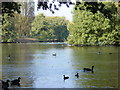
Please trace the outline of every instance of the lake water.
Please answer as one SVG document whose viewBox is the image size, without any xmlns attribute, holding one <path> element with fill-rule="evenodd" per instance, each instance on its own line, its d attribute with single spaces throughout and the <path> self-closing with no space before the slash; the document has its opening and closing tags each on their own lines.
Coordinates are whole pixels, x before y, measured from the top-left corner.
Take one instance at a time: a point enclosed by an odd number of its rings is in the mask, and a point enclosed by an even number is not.
<svg viewBox="0 0 120 90">
<path fill-rule="evenodd" d="M 2 72 L 2 79 L 4 80 L 9 79 L 11 80 L 16 78 L 21 77 L 21 87 L 24 88 L 117 88 L 118 86 L 118 51 L 119 47 L 70 47 L 68 46 L 64 43 L 14 43 L 8 44 L 1 44 L 2 46 L 2 71 L 0 71 L 1 74 Z M 92 65 L 94 65 L 94 73 L 88 72 L 83 72 L 83 68 L 87 67 L 91 69 Z M 63 76 L 63 75 L 68 76 L 70 78 L 64 81 Z M 7 61 L 6 57 L 10 54 L 12 59 L 8 60 Z M 79 73 L 79 77 L 74 77 L 77 72 Z M 51 55 L 56 52 L 56 56 Z M 99 55 L 98 52 L 102 52 Z M 113 54 L 108 54 L 111 53 Z"/>
</svg>

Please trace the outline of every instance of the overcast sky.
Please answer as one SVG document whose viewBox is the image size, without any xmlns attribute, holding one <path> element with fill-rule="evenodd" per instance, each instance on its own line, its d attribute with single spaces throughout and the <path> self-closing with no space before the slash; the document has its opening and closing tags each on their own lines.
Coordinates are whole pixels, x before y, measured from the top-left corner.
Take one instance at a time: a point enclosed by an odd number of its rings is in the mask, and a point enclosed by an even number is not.
<svg viewBox="0 0 120 90">
<path fill-rule="evenodd" d="M 43 13 L 47 16 L 62 16 L 66 17 L 67 20 L 72 21 L 72 15 L 71 11 L 72 11 L 73 6 L 72 4 L 69 8 L 65 7 L 67 6 L 63 4 L 59 9 L 58 12 L 56 9 L 55 12 L 56 13 L 52 14 L 53 13 L 48 10 L 44 10 L 40 9 L 37 11 L 37 0 L 35 0 L 35 15 L 38 15 L 39 13 Z"/>
</svg>

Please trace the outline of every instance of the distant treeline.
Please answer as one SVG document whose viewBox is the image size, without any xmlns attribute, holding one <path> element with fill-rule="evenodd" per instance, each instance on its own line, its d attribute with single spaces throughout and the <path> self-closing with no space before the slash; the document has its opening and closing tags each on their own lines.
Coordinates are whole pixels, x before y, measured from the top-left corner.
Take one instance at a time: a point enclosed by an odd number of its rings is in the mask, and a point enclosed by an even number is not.
<svg viewBox="0 0 120 90">
<path fill-rule="evenodd" d="M 43 15 L 45 14 L 40 14 L 34 17 L 30 17 L 20 14 L 20 12 L 16 13 L 18 9 L 11 13 L 2 13 L 4 14 L 0 16 L 2 19 L 1 18 L 2 26 L 2 31 L 1 35 L 2 37 L 1 42 L 14 42 L 18 39 L 23 38 L 35 38 L 39 40 L 40 41 L 55 41 L 59 42 L 60 41 L 64 41 L 70 44 L 79 46 L 80 45 L 119 45 L 120 43 L 120 38 L 119 40 L 120 34 L 120 9 L 115 3 L 111 2 L 103 2 L 105 3 L 99 2 L 80 2 L 74 6 L 72 13 L 73 15 L 73 20 L 74 21 L 70 22 L 63 17 L 50 17 Z M 10 9 L 8 8 L 9 9 L 4 9 L 6 10 Z"/>
<path fill-rule="evenodd" d="M 63 17 L 48 17 L 43 14 L 38 14 L 40 15 L 37 15 L 33 21 L 31 26 L 32 26 L 30 34 L 31 37 L 36 38 L 37 38 L 41 41 L 65 41 L 67 39 L 69 32 L 68 33 L 67 27 L 68 21 Z"/>
</svg>

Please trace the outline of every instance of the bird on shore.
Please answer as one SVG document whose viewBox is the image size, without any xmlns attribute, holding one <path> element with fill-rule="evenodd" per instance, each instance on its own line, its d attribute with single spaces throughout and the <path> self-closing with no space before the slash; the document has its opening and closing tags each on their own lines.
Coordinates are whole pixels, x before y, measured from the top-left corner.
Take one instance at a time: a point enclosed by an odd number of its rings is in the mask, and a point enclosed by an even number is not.
<svg viewBox="0 0 120 90">
<path fill-rule="evenodd" d="M 6 80 L 6 82 L 2 80 L 2 88 L 5 90 L 10 90 L 8 89 L 10 80 Z"/>
<path fill-rule="evenodd" d="M 92 69 L 88 68 L 83 68 L 84 72 L 86 71 L 90 71 L 93 72 L 94 66 L 92 66 Z"/>
<path fill-rule="evenodd" d="M 11 81 L 11 86 L 15 85 L 20 86 L 20 79 L 22 78 L 18 77 L 18 79 L 15 79 Z"/>
<path fill-rule="evenodd" d="M 70 78 L 68 77 L 67 77 L 64 75 L 63 74 L 64 78 L 63 79 L 65 80 Z"/>
<path fill-rule="evenodd" d="M 79 73 L 77 73 L 74 75 L 78 78 L 79 77 Z"/>
</svg>

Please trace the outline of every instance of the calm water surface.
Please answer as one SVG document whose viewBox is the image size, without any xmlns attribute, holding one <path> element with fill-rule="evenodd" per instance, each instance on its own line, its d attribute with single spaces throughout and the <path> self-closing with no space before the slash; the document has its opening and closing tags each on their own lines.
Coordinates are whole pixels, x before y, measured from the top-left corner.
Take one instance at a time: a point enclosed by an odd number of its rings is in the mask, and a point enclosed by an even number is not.
<svg viewBox="0 0 120 90">
<path fill-rule="evenodd" d="M 4 80 L 9 79 L 11 80 L 16 78 L 21 77 L 21 87 L 26 88 L 113 88 L 118 87 L 118 47 L 68 47 L 66 44 L 62 43 L 25 43 L 21 44 L 14 43 L 10 44 L 2 44 L 2 71 L 0 71 L 1 74 L 2 72 L 2 79 Z M 86 67 L 91 68 L 92 64 L 93 65 L 95 66 L 94 71 L 94 73 L 88 72 L 83 72 L 83 68 Z M 69 76 L 70 78 L 64 81 L 63 79 L 63 75 Z M 10 54 L 11 55 L 11 59 L 10 61 L 5 58 Z M 75 77 L 76 72 L 80 73 L 79 74 L 79 78 Z M 52 56 L 52 53 L 56 53 L 56 56 Z M 101 54 L 96 53 L 101 51 Z M 108 54 L 111 53 L 113 54 Z"/>
</svg>

